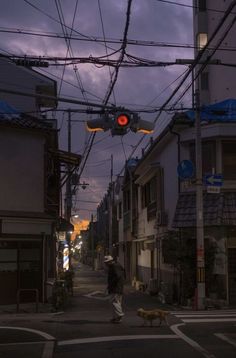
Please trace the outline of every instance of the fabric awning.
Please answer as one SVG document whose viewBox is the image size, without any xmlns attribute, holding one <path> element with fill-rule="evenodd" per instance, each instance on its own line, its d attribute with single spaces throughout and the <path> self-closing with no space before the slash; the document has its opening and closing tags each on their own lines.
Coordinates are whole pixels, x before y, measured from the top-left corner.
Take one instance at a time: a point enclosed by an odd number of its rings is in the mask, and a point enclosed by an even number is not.
<svg viewBox="0 0 236 358">
<path fill-rule="evenodd" d="M 226 225 L 224 226 L 236 225 L 236 192 L 223 192 L 219 194 L 203 193 L 203 214 L 204 226 L 219 226 Z M 175 228 L 179 228 L 196 227 L 196 194 L 192 192 L 190 193 L 181 193 L 178 200 L 172 226 Z"/>
<path fill-rule="evenodd" d="M 67 220 L 61 217 L 60 216 L 59 221 L 57 227 L 57 231 L 60 232 L 68 232 L 72 231 L 73 233 L 74 229 L 74 225 L 72 224 Z"/>
</svg>

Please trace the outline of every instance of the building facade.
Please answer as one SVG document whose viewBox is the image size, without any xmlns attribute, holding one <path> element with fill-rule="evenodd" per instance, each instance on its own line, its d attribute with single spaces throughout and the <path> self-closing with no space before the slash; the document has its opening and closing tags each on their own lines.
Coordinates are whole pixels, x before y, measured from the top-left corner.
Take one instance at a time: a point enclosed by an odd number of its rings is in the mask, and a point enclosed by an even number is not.
<svg viewBox="0 0 236 358">
<path fill-rule="evenodd" d="M 55 119 L 46 120 L 40 113 L 41 108 L 55 107 L 56 103 L 50 103 L 34 96 L 35 93 L 56 95 L 56 82 L 30 68 L 25 68 L 17 65 L 7 57 L 1 55 L 0 60 L 1 93 L 0 138 L 1 155 L 0 160 L 1 168 L 0 189 L 0 283 L 3 288 L 0 300 L 1 304 L 16 303 L 17 297 L 21 301 L 34 301 L 37 293 L 40 301 L 45 302 L 48 297 L 48 280 L 53 280 L 56 275 L 56 230 L 59 216 L 60 188 L 60 159 L 58 155 L 58 136 Z M 22 96 L 21 92 L 26 92 L 32 96 Z"/>
<path fill-rule="evenodd" d="M 193 0 L 193 29 L 195 49 L 195 59 L 203 51 L 203 55 L 200 61 L 204 61 L 209 56 L 213 55 L 210 62 L 199 76 L 199 81 L 197 84 L 200 94 L 200 101 L 202 105 L 206 105 L 216 103 L 231 98 L 235 98 L 236 89 L 236 85 L 233 74 L 234 70 L 230 65 L 235 64 L 236 59 L 236 55 L 233 49 L 235 42 L 235 31 L 233 26 L 226 35 L 226 29 L 230 26 L 234 16 L 235 6 L 232 12 L 232 1 L 230 0 L 223 1 L 219 0 Z M 196 75 L 201 66 L 197 65 L 195 72 Z M 219 45 L 217 52 L 213 50 Z M 209 46 L 206 46 L 209 40 L 210 41 Z M 219 64 L 212 64 L 217 61 Z M 222 39 L 220 46 L 219 44 Z"/>
</svg>

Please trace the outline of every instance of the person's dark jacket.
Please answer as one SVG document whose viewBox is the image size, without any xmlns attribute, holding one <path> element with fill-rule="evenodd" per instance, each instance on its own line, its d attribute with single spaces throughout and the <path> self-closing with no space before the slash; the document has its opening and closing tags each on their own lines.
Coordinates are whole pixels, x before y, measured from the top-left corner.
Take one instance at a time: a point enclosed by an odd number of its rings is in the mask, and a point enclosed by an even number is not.
<svg viewBox="0 0 236 358">
<path fill-rule="evenodd" d="M 117 262 L 113 262 L 113 263 L 109 265 L 108 270 L 108 292 L 109 294 L 113 293 L 122 294 L 123 292 L 124 283 L 125 279 L 125 273 L 124 269 L 121 265 L 121 264 Z"/>
</svg>

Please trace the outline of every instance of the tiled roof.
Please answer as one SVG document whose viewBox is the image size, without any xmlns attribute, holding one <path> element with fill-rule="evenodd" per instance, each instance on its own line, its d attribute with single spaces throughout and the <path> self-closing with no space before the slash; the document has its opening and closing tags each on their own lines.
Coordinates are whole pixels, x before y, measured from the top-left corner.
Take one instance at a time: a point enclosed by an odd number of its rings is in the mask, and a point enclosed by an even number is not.
<svg viewBox="0 0 236 358">
<path fill-rule="evenodd" d="M 4 125 L 18 127 L 22 128 L 41 129 L 48 129 L 52 128 L 52 127 L 51 123 L 49 123 L 43 120 L 26 115 L 16 115 L 12 114 L 10 115 L 0 114 L 0 125 Z"/>
<path fill-rule="evenodd" d="M 236 192 L 223 192 L 219 194 L 203 193 L 203 214 L 204 226 L 236 225 Z M 181 193 L 178 200 L 177 204 L 174 218 L 172 226 L 177 228 L 192 227 L 196 227 L 196 197 L 195 193 Z"/>
<path fill-rule="evenodd" d="M 0 125 L 11 126 L 23 128 L 40 129 L 47 129 L 52 128 L 52 123 L 50 123 L 42 119 L 38 118 L 22 113 L 14 107 L 9 104 L 9 103 L 5 101 L 0 99 Z"/>
</svg>

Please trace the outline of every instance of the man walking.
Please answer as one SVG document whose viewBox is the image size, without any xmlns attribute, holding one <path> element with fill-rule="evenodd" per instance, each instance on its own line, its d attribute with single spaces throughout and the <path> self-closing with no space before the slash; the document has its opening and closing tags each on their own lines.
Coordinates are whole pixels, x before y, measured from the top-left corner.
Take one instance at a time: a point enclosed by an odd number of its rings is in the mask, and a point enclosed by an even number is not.
<svg viewBox="0 0 236 358">
<path fill-rule="evenodd" d="M 108 269 L 108 283 L 107 290 L 108 288 L 108 293 L 110 296 L 110 301 L 112 306 L 113 314 L 113 318 L 109 321 L 112 323 L 120 323 L 124 315 L 122 307 L 122 302 L 123 290 L 125 278 L 125 273 L 124 269 L 121 265 L 120 263 L 114 261 L 113 257 L 109 255 L 104 257 L 104 262 L 106 265 Z"/>
</svg>

